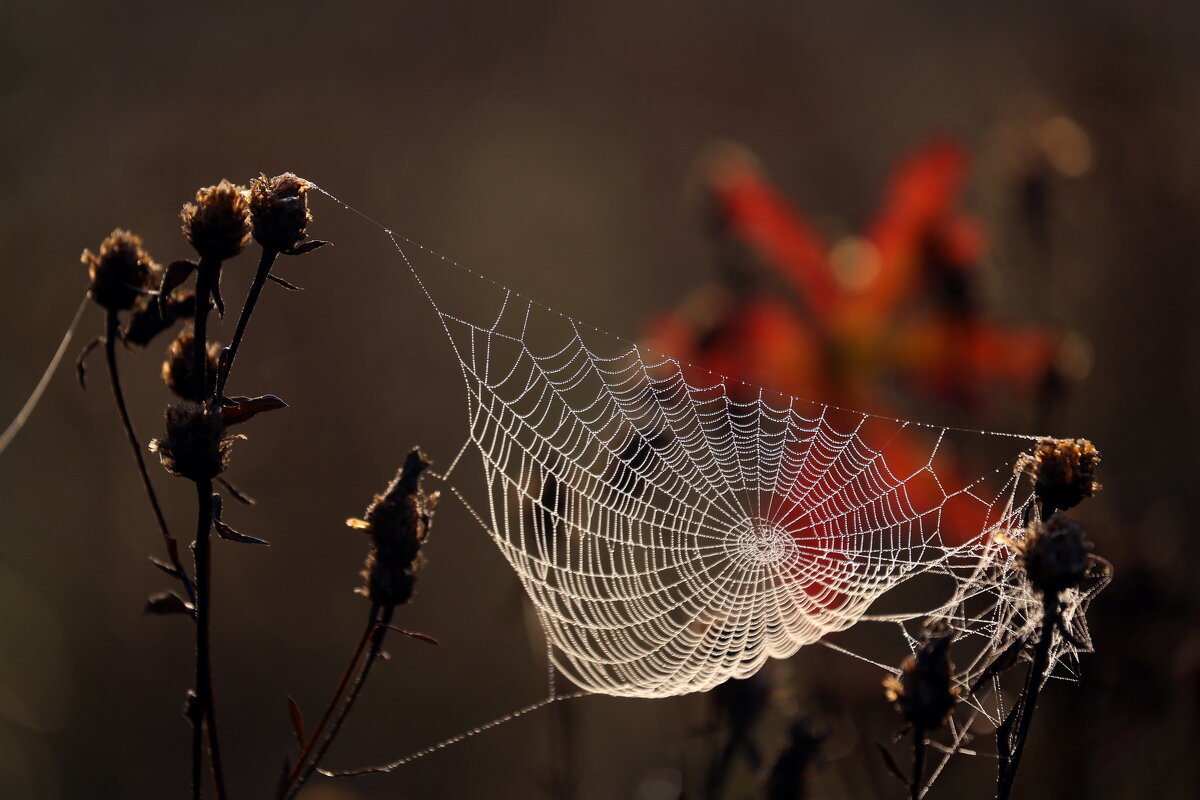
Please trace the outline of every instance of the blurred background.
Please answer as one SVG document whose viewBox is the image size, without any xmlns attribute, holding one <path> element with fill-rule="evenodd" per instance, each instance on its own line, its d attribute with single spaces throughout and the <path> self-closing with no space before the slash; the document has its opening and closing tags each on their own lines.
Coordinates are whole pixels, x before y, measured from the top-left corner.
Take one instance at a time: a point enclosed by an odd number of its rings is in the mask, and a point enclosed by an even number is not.
<svg viewBox="0 0 1200 800">
<path fill-rule="evenodd" d="M 800 7 L 797 3 L 619 3 L 121 4 L 118 9 L 56 1 L 0 5 L 0 239 L 9 289 L 0 294 L 0 420 L 20 409 L 88 284 L 77 255 L 119 225 L 137 231 L 160 263 L 191 255 L 178 230 L 178 208 L 203 184 L 294 170 L 405 234 L 545 303 L 628 337 L 644 337 L 768 384 L 932 422 L 1090 437 L 1103 452 L 1103 493 L 1078 511 L 1116 576 L 1090 613 L 1097 654 L 1082 658 L 1082 681 L 1047 689 L 1018 781 L 1017 796 L 1192 797 L 1200 790 L 1200 624 L 1195 564 L 1200 552 L 1185 503 L 1200 475 L 1200 337 L 1193 319 L 1200 310 L 1200 9 L 1191 2 L 1013 2 L 986 12 L 937 2 Z M 238 796 L 266 796 L 291 740 L 285 695 L 316 716 L 352 648 L 367 608 L 353 590 L 365 545 L 344 527 L 388 481 L 413 443 L 445 466 L 466 435 L 458 368 L 415 286 L 375 235 L 331 203 L 314 197 L 312 234 L 339 245 L 277 268 L 305 292 L 265 291 L 230 389 L 282 395 L 292 407 L 254 422 L 228 476 L 259 502 L 225 511 L 231 524 L 271 542 L 269 550 L 216 544 L 214 660 L 230 785 Z M 187 782 L 189 730 L 179 710 L 191 681 L 191 631 L 179 618 L 143 616 L 145 596 L 166 587 L 145 558 L 160 546 L 97 360 L 84 394 L 65 364 L 27 427 L 0 462 L 0 796 L 48 798 L 181 795 Z M 753 683 L 716 694 L 647 702 L 593 697 L 525 717 L 390 775 L 312 784 L 308 798 L 557 797 L 667 799 L 701 796 L 730 737 L 752 737 L 763 764 L 736 750 L 721 797 L 756 797 L 794 718 L 823 739 L 808 780 L 811 797 L 900 796 L 873 749 L 900 730 L 873 671 L 821 648 L 806 648 Z M 395 639 L 328 763 L 352 767 L 397 757 L 545 696 L 544 649 L 526 625 L 517 579 L 462 506 L 449 500 L 439 512 L 417 596 L 397 621 L 440 638 L 440 648 Z M 802 312 L 766 341 L 736 332 L 780 283 L 827 269 L 842 293 L 862 291 L 894 256 L 914 268 L 898 298 L 874 307 L 871 357 L 789 373 L 797 348 L 838 349 L 845 341 L 812 336 Z M 167 392 L 157 377 L 164 341 L 120 358 L 141 439 L 157 436 Z M 930 796 L 991 796 L 995 761 L 958 758 Z M 153 467 L 152 474 L 180 538 L 191 525 L 191 488 Z M 236 308 L 254 269 L 251 254 L 226 266 L 224 297 Z M 102 332 L 101 312 L 90 308 L 76 343 Z"/>
</svg>

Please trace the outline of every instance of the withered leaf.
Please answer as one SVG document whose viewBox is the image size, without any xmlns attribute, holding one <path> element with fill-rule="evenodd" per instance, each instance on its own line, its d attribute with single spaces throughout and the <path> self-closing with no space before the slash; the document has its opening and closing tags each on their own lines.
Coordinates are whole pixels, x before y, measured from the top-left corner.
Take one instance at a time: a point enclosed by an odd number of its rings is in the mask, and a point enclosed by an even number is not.
<svg viewBox="0 0 1200 800">
<path fill-rule="evenodd" d="M 174 592 L 165 591 L 150 596 L 147 600 L 144 610 L 147 614 L 166 615 L 181 614 L 189 616 L 193 615 L 195 611 L 194 607 Z"/>
<path fill-rule="evenodd" d="M 242 423 L 261 413 L 288 407 L 287 403 L 275 395 L 265 395 L 253 398 L 243 397 L 229 397 L 224 399 L 221 411 L 223 422 L 227 427 Z"/>
</svg>

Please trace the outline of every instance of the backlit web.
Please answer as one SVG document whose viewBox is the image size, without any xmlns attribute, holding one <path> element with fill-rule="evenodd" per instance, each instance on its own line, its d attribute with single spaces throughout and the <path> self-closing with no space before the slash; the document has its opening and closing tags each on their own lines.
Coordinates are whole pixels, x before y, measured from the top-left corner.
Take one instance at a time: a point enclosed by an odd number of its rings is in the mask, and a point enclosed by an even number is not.
<svg viewBox="0 0 1200 800">
<path fill-rule="evenodd" d="M 1006 650 L 1026 659 L 1042 608 L 1016 570 L 1012 549 L 997 534 L 1019 542 L 1033 501 L 1028 482 L 1014 474 L 1013 465 L 1037 438 L 929 426 L 856 412 L 768 392 L 643 349 L 539 304 L 383 228 L 424 289 L 448 336 L 465 381 L 469 438 L 445 477 L 473 450 L 481 461 L 484 491 L 459 493 L 516 572 L 545 631 L 552 669 L 588 693 L 655 698 L 701 691 L 756 672 L 770 658 L 784 658 L 817 641 L 893 671 L 899 657 L 884 662 L 842 646 L 837 633 L 863 622 L 877 625 L 912 648 L 923 623 L 940 623 L 955 630 L 959 686 L 977 690 L 968 702 L 995 721 L 1002 717 L 1004 701 L 997 690 L 986 707 L 976 699 L 993 663 Z M 1090 647 L 1082 612 L 1098 584 L 1066 595 L 1065 634 L 1055 639 L 1053 662 L 1069 674 L 1076 654 Z"/>
</svg>

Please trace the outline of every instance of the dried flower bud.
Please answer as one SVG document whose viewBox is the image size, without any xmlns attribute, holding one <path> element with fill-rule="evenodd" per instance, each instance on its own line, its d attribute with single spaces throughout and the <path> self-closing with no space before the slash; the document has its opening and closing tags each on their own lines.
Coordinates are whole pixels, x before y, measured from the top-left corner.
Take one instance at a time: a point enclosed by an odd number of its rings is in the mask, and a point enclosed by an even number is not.
<svg viewBox="0 0 1200 800">
<path fill-rule="evenodd" d="M 1065 590 L 1078 586 L 1087 575 L 1092 561 L 1090 555 L 1092 546 L 1081 523 L 1057 513 L 1044 522 L 1037 522 L 1030 526 L 1025 540 L 1017 544 L 1019 565 L 1024 569 L 1031 585 L 1045 596 L 1053 597 Z"/>
<path fill-rule="evenodd" d="M 166 435 L 151 442 L 150 449 L 158 454 L 163 465 L 173 475 L 199 481 L 211 480 L 227 468 L 229 452 L 235 439 L 244 437 L 225 435 L 226 429 L 220 413 L 206 405 L 185 402 L 166 407 Z"/>
<path fill-rule="evenodd" d="M 231 258 L 241 252 L 249 241 L 250 233 L 249 205 L 246 190 L 223 179 L 219 184 L 197 190 L 194 203 L 184 204 L 181 216 L 184 234 L 187 240 L 203 259 L 219 262 Z"/>
<path fill-rule="evenodd" d="M 1099 490 L 1100 486 L 1095 480 L 1095 470 L 1101 460 L 1100 454 L 1089 440 L 1081 439 L 1047 439 L 1040 440 L 1032 455 L 1025 455 L 1018 463 L 1018 470 L 1027 473 L 1034 482 L 1035 494 L 1044 506 L 1050 509 L 1063 510 L 1070 509 Z"/>
<path fill-rule="evenodd" d="M 901 676 L 887 676 L 883 682 L 886 695 L 906 721 L 919 731 L 934 731 L 944 724 L 955 704 L 959 691 L 951 685 L 952 666 L 949 654 L 951 633 L 944 629 L 926 632 L 918 649 L 903 662 Z"/>
<path fill-rule="evenodd" d="M 153 296 L 143 296 L 136 304 L 122 333 L 123 340 L 128 344 L 145 347 L 157 336 L 180 320 L 195 317 L 195 294 L 189 291 L 178 291 L 164 299 Z"/>
<path fill-rule="evenodd" d="M 312 188 L 310 183 L 289 172 L 269 179 L 264 175 L 251 180 L 249 201 L 255 239 L 264 249 L 287 253 L 297 246 L 306 237 L 306 228 L 313 218 L 307 204 L 306 193 Z"/>
<path fill-rule="evenodd" d="M 216 383 L 216 376 L 221 346 L 215 342 L 209 342 L 207 350 L 207 362 L 204 375 L 204 387 L 200 383 L 200 378 L 195 368 L 195 332 L 190 326 L 182 331 L 167 349 L 167 356 L 162 365 L 162 375 L 164 382 L 170 390 L 183 399 L 195 402 L 202 402 L 214 394 Z"/>
<path fill-rule="evenodd" d="M 81 261 L 88 266 L 92 297 L 100 305 L 110 311 L 121 311 L 131 309 L 139 298 L 154 288 L 160 268 L 142 248 L 142 241 L 138 236 L 121 229 L 116 229 L 101 244 L 97 255 L 88 250 L 83 251 Z"/>
<path fill-rule="evenodd" d="M 421 487 L 421 474 L 431 463 L 419 449 L 414 448 L 395 478 L 382 495 L 376 495 L 361 521 L 356 519 L 347 520 L 350 526 L 367 531 L 370 537 L 370 551 L 361 574 L 365 582 L 356 592 L 368 596 L 373 603 L 389 608 L 407 602 L 412 595 L 417 573 L 421 566 L 420 548 L 427 538 L 439 496 L 438 492 L 426 494 Z"/>
</svg>

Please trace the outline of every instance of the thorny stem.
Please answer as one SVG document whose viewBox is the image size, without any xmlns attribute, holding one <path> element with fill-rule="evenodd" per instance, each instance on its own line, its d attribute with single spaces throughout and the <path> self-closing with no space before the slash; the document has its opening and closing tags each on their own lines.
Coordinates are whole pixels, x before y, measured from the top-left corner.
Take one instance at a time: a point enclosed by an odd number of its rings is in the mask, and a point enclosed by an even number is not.
<svg viewBox="0 0 1200 800">
<path fill-rule="evenodd" d="M 292 783 L 303 767 L 312 747 L 325 728 L 356 671 L 376 624 L 373 609 L 372 614 L 359 640 L 332 696 L 317 726 L 313 731 L 309 742 L 305 743 L 299 754 L 296 762 L 289 775 L 281 796 L 292 796 L 289 792 Z"/>
<path fill-rule="evenodd" d="M 195 651 L 196 671 L 195 706 L 192 711 L 193 733 L 192 751 L 193 763 L 193 798 L 199 799 L 203 790 L 199 779 L 203 757 L 202 736 L 207 732 L 209 754 L 216 796 L 221 799 L 226 796 L 212 682 L 210 648 L 211 582 L 211 531 L 213 516 L 212 480 L 196 480 L 198 512 L 196 539 L 194 543 L 196 594 L 196 646 Z M 195 363 L 201 386 L 206 386 L 207 346 L 207 320 L 212 282 L 219 277 L 219 265 L 202 260 L 197 271 L 195 328 Z"/>
<path fill-rule="evenodd" d="M 189 599 L 194 602 L 194 590 L 185 570 L 179 559 L 176 541 L 170 533 L 146 467 L 141 447 L 126 406 L 116 360 L 115 347 L 119 334 L 119 322 L 117 312 L 111 310 L 107 312 L 104 345 L 107 368 L 114 397 L 121 421 L 134 455 L 139 474 L 161 533 L 166 544 L 172 567 L 177 570 Z"/>
<path fill-rule="evenodd" d="M 927 748 L 926 731 L 922 728 L 913 726 L 913 748 L 914 752 L 913 767 L 910 786 L 910 800 L 920 800 L 923 792 L 924 784 L 923 778 L 925 765 L 925 759 Z"/>
<path fill-rule="evenodd" d="M 996 800 L 1007 800 L 1013 787 L 1024 745 L 1028 735 L 1049 658 L 1050 649 L 1060 613 L 1057 594 L 1045 596 L 1041 632 L 1023 690 L 1011 714 L 1016 714 L 1016 734 L 1009 739 L 1008 758 L 1002 759 L 999 765 Z M 1011 727 L 1006 722 L 997 733 L 1008 736 L 1010 731 L 1004 729 Z"/>
<path fill-rule="evenodd" d="M 216 386 L 216 395 L 218 399 L 224 397 L 224 387 L 250 318 L 278 253 L 273 250 L 264 247 L 260 259 L 259 266 L 239 316 L 231 343 L 223 352 L 220 361 Z"/>
<path fill-rule="evenodd" d="M 320 731 L 314 732 L 308 751 L 316 747 L 316 751 L 308 765 L 298 762 L 299 771 L 294 783 L 285 793 L 285 800 L 294 798 L 318 766 L 339 732 L 342 725 L 350 713 L 367 680 L 373 665 L 381 654 L 383 642 L 390 624 L 395 607 L 373 605 L 367 630 L 364 634 L 363 643 L 369 636 L 370 648 L 362 667 L 358 672 L 327 732 L 322 736 Z M 335 708 L 345 686 L 343 682 L 329 708 Z M 362 641 L 354 659 L 361 651 Z"/>
</svg>

